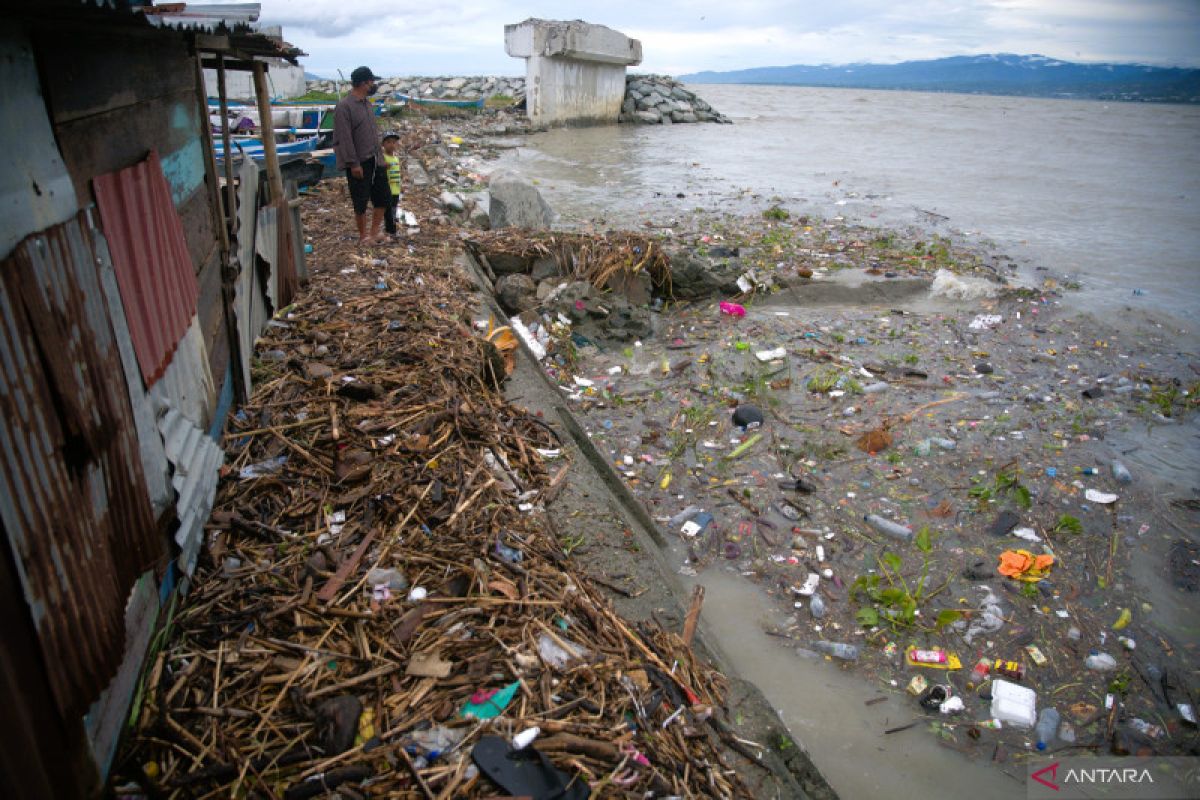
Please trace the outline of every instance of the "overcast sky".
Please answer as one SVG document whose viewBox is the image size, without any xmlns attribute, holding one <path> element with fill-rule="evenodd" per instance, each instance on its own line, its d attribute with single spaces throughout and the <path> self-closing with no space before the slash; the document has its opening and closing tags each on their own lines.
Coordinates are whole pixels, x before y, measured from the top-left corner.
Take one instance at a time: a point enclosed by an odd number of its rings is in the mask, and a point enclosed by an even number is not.
<svg viewBox="0 0 1200 800">
<path fill-rule="evenodd" d="M 1200 67 L 1200 0 L 743 0 L 716 2 L 677 2 L 673 0 L 609 0 L 605 2 L 533 2 L 518 4 L 473 0 L 262 0 L 262 24 L 283 24 L 285 38 L 310 54 L 303 62 L 308 71 L 330 77 L 364 63 L 381 75 L 524 75 L 524 62 L 505 55 L 502 26 L 532 17 L 584 20 L 612 27 L 642 41 L 644 60 L 638 71 L 672 74 L 776 65 L 866 62 L 881 63 L 979 53 L 1041 54 L 1065 60 L 1130 62 Z"/>
</svg>

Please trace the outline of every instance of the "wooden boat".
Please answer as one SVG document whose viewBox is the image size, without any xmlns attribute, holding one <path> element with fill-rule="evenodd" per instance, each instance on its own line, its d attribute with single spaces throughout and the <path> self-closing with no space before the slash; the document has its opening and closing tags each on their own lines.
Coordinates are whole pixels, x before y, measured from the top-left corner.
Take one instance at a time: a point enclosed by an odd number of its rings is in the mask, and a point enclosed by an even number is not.
<svg viewBox="0 0 1200 800">
<path fill-rule="evenodd" d="M 261 139 L 253 137 L 234 137 L 231 142 L 235 155 L 240 154 L 261 162 L 265 157 L 265 153 Z M 276 151 L 281 157 L 287 155 L 302 155 L 315 151 L 319 137 L 313 136 L 294 141 L 276 143 Z M 222 160 L 224 156 L 223 142 L 217 137 L 214 141 L 214 149 L 217 160 Z"/>
<path fill-rule="evenodd" d="M 393 97 L 408 103 L 418 106 L 467 109 L 472 108 L 482 108 L 485 101 L 483 97 L 473 100 L 459 100 L 424 98 L 397 93 Z"/>
</svg>

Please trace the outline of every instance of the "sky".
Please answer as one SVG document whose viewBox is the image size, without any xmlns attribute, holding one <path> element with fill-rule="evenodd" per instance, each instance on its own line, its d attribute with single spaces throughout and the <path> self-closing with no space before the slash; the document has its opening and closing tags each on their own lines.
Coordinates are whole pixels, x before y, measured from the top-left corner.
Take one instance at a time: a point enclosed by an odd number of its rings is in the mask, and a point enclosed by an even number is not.
<svg viewBox="0 0 1200 800">
<path fill-rule="evenodd" d="M 672 74 L 798 64 L 894 63 L 902 61 L 986 53 L 1040 54 L 1063 60 L 1086 62 L 1129 62 L 1168 66 L 1200 67 L 1200 0 L 803 0 L 740 0 L 720 2 L 677 2 L 673 0 L 611 0 L 601 3 L 555 2 L 505 3 L 481 0 L 262 0 L 261 24 L 284 26 L 284 37 L 310 54 L 302 62 L 308 71 L 330 78 L 365 64 L 381 75 L 524 75 L 524 62 L 504 53 L 503 26 L 529 18 L 580 19 L 614 28 L 642 42 L 644 61 L 635 71 Z"/>
</svg>

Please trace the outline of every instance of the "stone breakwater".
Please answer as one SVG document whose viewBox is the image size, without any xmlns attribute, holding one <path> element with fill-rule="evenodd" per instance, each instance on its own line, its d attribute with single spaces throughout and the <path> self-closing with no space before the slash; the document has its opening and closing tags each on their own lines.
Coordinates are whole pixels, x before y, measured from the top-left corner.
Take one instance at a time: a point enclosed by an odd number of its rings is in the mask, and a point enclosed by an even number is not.
<svg viewBox="0 0 1200 800">
<path fill-rule="evenodd" d="M 731 123 L 729 119 L 712 108 L 708 103 L 686 88 L 679 82 L 667 76 L 641 75 L 628 75 L 626 81 L 626 91 L 620 121 L 647 124 L 664 124 L 702 122 Z"/>
<path fill-rule="evenodd" d="M 379 93 L 385 95 L 399 93 L 418 97 L 434 99 L 472 100 L 502 96 L 511 97 L 516 104 L 525 98 L 525 79 L 520 77 L 485 76 L 467 77 L 430 77 L 408 76 L 386 78 L 379 85 Z M 349 81 L 313 80 L 307 82 L 307 90 L 334 93 L 349 90 Z"/>
<path fill-rule="evenodd" d="M 626 90 L 619 121 L 624 123 L 661 124 L 702 122 L 731 123 L 729 119 L 715 110 L 705 101 L 668 76 L 646 75 L 629 75 L 626 79 Z M 514 105 L 520 105 L 525 99 L 525 79 L 520 77 L 485 76 L 469 77 L 410 77 L 388 77 L 379 84 L 379 93 L 387 95 L 399 93 L 423 98 L 453 100 L 473 100 L 510 97 Z M 318 91 L 336 94 L 349 88 L 348 82 L 325 80 L 309 80 L 306 85 L 308 91 Z"/>
</svg>

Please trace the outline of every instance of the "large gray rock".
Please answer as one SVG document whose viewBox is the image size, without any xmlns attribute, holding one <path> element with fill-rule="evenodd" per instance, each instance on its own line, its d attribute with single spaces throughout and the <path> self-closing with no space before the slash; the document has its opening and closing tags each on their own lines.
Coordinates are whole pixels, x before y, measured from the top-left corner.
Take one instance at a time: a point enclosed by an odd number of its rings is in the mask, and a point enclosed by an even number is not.
<svg viewBox="0 0 1200 800">
<path fill-rule="evenodd" d="M 534 185 L 528 180 L 507 172 L 500 172 L 493 175 L 489 182 L 490 205 L 489 212 L 491 229 L 495 230 L 506 227 L 514 227 L 534 229 L 548 229 L 553 219 L 553 212 Z"/>
<path fill-rule="evenodd" d="M 642 123 L 651 124 L 658 124 L 661 120 L 661 114 L 654 110 L 642 110 L 634 113 L 633 117 Z"/>
<path fill-rule="evenodd" d="M 740 292 L 736 282 L 746 269 L 734 254 L 717 256 L 697 253 L 690 250 L 682 249 L 668 254 L 671 266 L 671 282 L 672 292 L 676 298 L 687 300 L 703 298 L 715 295 L 732 295 Z"/>
<path fill-rule="evenodd" d="M 463 199 L 458 195 L 452 192 L 444 191 L 439 196 L 439 203 L 448 211 L 456 213 L 460 213 L 464 211 L 464 206 Z"/>
<path fill-rule="evenodd" d="M 533 280 L 526 274 L 510 274 L 499 278 L 495 285 L 495 293 L 500 304 L 508 314 L 515 314 L 535 308 L 538 304 L 537 287 Z"/>
</svg>

